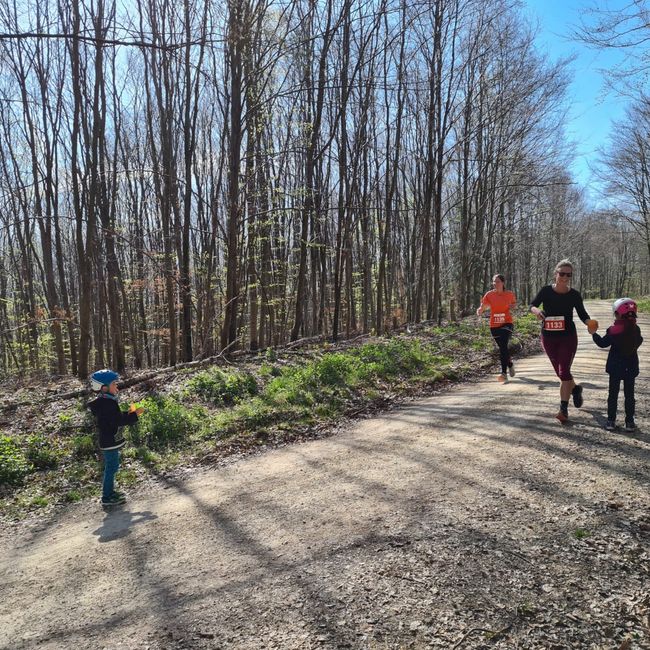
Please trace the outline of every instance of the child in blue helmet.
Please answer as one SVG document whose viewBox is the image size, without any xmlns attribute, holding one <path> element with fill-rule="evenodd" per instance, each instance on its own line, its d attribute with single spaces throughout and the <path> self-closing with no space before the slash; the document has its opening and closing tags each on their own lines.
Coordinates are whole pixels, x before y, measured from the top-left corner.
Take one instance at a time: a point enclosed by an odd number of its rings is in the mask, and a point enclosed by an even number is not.
<svg viewBox="0 0 650 650">
<path fill-rule="evenodd" d="M 622 298 L 615 301 L 612 308 L 615 320 L 612 326 L 608 328 L 604 338 L 593 332 L 592 338 L 599 347 L 604 348 L 611 346 L 606 363 L 606 371 L 609 375 L 609 383 L 608 406 L 606 429 L 612 431 L 616 430 L 616 422 L 617 404 L 621 381 L 623 382 L 625 402 L 625 431 L 632 432 L 636 430 L 636 425 L 634 420 L 635 410 L 635 379 L 639 373 L 639 360 L 637 351 L 643 340 L 640 329 L 636 323 L 637 315 L 637 305 L 631 298 Z"/>
<path fill-rule="evenodd" d="M 104 458 L 104 470 L 101 501 L 104 506 L 120 505 L 126 501 L 125 495 L 114 489 L 114 481 L 119 465 L 119 450 L 126 444 L 120 428 L 137 422 L 138 418 L 143 412 L 144 408 L 136 408 L 132 404 L 127 414 L 121 411 L 118 404 L 118 390 L 117 382 L 119 375 L 112 370 L 106 369 L 94 372 L 91 377 L 91 388 L 99 395 L 87 405 L 95 417 L 97 422 L 100 448 Z"/>
</svg>

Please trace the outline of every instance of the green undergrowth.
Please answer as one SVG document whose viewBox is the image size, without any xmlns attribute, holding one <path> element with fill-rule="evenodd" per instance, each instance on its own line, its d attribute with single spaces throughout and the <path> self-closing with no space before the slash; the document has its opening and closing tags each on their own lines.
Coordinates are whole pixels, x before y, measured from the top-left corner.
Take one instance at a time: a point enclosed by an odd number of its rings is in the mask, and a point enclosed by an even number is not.
<svg viewBox="0 0 650 650">
<path fill-rule="evenodd" d="M 639 314 L 646 314 L 650 313 L 650 297 L 647 297 L 636 300 Z"/>
<path fill-rule="evenodd" d="M 424 394 L 440 382 L 456 381 L 492 365 L 497 355 L 486 321 L 472 318 L 456 324 L 418 328 L 416 333 L 369 340 L 357 346 L 324 344 L 296 354 L 268 351 L 247 368 L 214 366 L 187 376 L 169 393 L 146 396 L 140 403 L 145 409 L 137 424 L 124 430 L 129 444 L 122 450 L 122 465 L 116 480 L 122 488 L 134 487 L 143 477 L 168 472 L 178 466 L 255 447 L 268 442 L 307 437 L 315 425 L 322 426 L 405 395 Z M 76 408 L 58 415 L 55 423 L 25 434 L 0 435 L 0 514 L 12 519 L 55 504 L 70 503 L 99 495 L 102 469 L 101 454 L 97 447 L 93 418 L 81 403 Z M 532 315 L 517 317 L 512 347 L 518 353 L 526 342 L 538 337 L 540 327 Z M 127 409 L 128 397 L 121 408 Z"/>
</svg>

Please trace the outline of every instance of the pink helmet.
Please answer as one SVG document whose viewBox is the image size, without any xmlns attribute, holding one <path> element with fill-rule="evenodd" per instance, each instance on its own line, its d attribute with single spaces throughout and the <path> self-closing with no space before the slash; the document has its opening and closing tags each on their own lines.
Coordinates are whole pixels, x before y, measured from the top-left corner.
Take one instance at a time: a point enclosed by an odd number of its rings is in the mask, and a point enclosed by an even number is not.
<svg viewBox="0 0 650 650">
<path fill-rule="evenodd" d="M 632 299 L 628 298 L 620 298 L 614 302 L 613 307 L 613 312 L 618 314 L 622 317 L 632 314 L 635 318 L 637 311 L 637 304 Z"/>
</svg>

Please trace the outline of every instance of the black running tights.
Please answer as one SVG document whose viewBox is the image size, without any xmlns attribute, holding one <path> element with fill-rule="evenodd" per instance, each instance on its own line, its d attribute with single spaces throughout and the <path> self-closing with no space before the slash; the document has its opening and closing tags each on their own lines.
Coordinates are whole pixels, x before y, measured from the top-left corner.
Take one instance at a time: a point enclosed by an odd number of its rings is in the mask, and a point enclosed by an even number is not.
<svg viewBox="0 0 650 650">
<path fill-rule="evenodd" d="M 512 324 L 507 324 L 497 328 L 491 328 L 491 333 L 499 349 L 501 368 L 503 374 L 507 374 L 507 368 L 511 365 L 511 361 L 508 350 L 508 344 L 513 332 L 513 328 Z"/>
</svg>

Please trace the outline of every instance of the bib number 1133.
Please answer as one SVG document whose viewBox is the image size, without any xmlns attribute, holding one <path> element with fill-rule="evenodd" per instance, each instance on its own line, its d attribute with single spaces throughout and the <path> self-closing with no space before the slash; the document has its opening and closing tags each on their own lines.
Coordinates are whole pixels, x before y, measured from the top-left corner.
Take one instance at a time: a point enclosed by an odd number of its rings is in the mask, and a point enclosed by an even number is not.
<svg viewBox="0 0 650 650">
<path fill-rule="evenodd" d="M 550 316 L 545 318 L 544 325 L 544 330 L 555 331 L 565 331 L 565 320 L 563 316 Z"/>
</svg>

